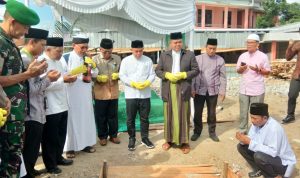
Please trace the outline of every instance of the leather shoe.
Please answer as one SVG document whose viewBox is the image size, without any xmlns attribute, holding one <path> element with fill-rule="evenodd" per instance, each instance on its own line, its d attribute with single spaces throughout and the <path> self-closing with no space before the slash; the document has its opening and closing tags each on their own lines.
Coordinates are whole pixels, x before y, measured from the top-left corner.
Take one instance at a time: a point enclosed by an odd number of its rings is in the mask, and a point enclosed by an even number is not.
<svg viewBox="0 0 300 178">
<path fill-rule="evenodd" d="M 295 116 L 293 115 L 288 115 L 282 120 L 282 124 L 287 124 L 295 121 Z"/>
<path fill-rule="evenodd" d="M 57 165 L 61 165 L 65 166 L 72 165 L 73 164 L 73 160 L 69 159 L 66 159 L 64 158 L 62 159 L 58 161 L 57 160 Z"/>
<path fill-rule="evenodd" d="M 120 139 L 117 137 L 110 137 L 109 140 L 110 141 L 113 143 L 118 144 L 120 144 Z"/>
<path fill-rule="evenodd" d="M 181 148 L 180 149 L 182 150 L 183 154 L 188 154 L 190 152 L 190 148 L 189 144 L 182 144 Z"/>
<path fill-rule="evenodd" d="M 217 135 L 213 134 L 215 135 L 211 135 L 209 136 L 213 141 L 218 142 L 220 141 Z"/>
<path fill-rule="evenodd" d="M 258 171 L 249 172 L 248 175 L 250 178 L 257 177 L 263 176 L 262 175 L 262 171 L 260 170 L 256 170 Z"/>
<path fill-rule="evenodd" d="M 130 151 L 134 151 L 136 149 L 135 144 L 136 139 L 134 138 L 129 138 L 128 150 Z"/>
<path fill-rule="evenodd" d="M 196 141 L 200 136 L 200 134 L 193 134 L 191 138 L 191 141 Z"/>
<path fill-rule="evenodd" d="M 62 170 L 60 168 L 56 167 L 52 169 L 47 170 L 49 171 L 47 172 L 51 174 L 57 174 L 55 175 L 62 173 Z"/>
<path fill-rule="evenodd" d="M 47 172 L 46 169 L 36 170 L 35 168 L 33 171 L 33 175 L 36 176 L 38 176 Z"/>
<path fill-rule="evenodd" d="M 107 139 L 100 139 L 100 145 L 103 146 L 107 145 Z"/>
</svg>

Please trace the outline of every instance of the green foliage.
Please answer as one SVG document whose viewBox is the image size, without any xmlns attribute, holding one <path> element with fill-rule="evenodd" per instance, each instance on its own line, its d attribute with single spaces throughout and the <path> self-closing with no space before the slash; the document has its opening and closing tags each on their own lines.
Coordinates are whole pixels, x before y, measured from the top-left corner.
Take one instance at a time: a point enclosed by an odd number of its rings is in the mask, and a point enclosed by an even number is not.
<svg viewBox="0 0 300 178">
<path fill-rule="evenodd" d="M 262 2 L 262 6 L 264 10 L 264 14 L 258 17 L 257 18 L 256 26 L 259 28 L 264 28 L 271 27 L 275 26 L 276 20 L 279 16 L 280 20 L 280 25 L 282 25 L 286 24 L 300 21 L 300 5 L 299 3 L 295 3 L 289 4 L 284 0 L 265 0 Z"/>
<path fill-rule="evenodd" d="M 299 22 L 300 22 L 300 4 L 298 3 L 293 3 L 291 4 L 286 4 L 286 7 L 282 9 L 282 15 L 280 19 L 280 24 L 282 25 L 290 23 Z"/>
</svg>

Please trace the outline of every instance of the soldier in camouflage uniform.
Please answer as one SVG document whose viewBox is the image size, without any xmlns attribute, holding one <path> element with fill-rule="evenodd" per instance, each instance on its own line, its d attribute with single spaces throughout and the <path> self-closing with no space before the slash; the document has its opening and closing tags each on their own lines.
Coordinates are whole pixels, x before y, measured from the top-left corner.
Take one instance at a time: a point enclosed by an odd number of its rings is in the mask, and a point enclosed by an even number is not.
<svg viewBox="0 0 300 178">
<path fill-rule="evenodd" d="M 35 60 L 29 65 L 28 69 L 24 73 L 24 68 L 19 50 L 12 41 L 13 38 L 19 39 L 27 33 L 30 26 L 38 24 L 40 20 L 36 13 L 19 2 L 14 0 L 8 0 L 6 6 L 6 11 L 4 15 L 4 20 L 0 27 L 0 85 L 3 85 L 4 90 L 11 102 L 11 112 L 7 119 L 6 123 L 0 130 L 0 155 L 1 159 L 0 170 L 0 178 L 12 177 L 16 177 L 20 171 L 22 144 L 22 137 L 24 130 L 24 119 L 26 112 L 27 97 L 26 80 L 39 75 L 47 68 L 47 62 L 40 63 Z"/>
</svg>

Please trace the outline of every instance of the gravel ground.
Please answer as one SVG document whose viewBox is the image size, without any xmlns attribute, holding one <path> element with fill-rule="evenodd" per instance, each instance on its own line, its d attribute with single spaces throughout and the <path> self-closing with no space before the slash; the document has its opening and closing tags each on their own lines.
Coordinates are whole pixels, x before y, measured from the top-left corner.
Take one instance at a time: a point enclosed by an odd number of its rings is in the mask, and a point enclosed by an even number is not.
<svg viewBox="0 0 300 178">
<path fill-rule="evenodd" d="M 62 167 L 63 173 L 57 177 L 67 178 L 94 178 L 99 177 L 100 167 L 103 160 L 107 160 L 109 166 L 136 165 L 183 165 L 214 164 L 221 172 L 224 160 L 237 171 L 239 171 L 244 178 L 250 170 L 249 166 L 238 153 L 235 146 L 238 142 L 235 138 L 235 133 L 237 130 L 239 122 L 239 106 L 238 102 L 239 78 L 232 78 L 228 80 L 227 91 L 227 95 L 226 99 L 222 105 L 224 109 L 217 113 L 217 119 L 225 119 L 234 120 L 231 122 L 217 123 L 217 133 L 221 141 L 217 143 L 208 138 L 207 124 L 204 124 L 203 132 L 199 140 L 194 142 L 190 142 L 192 150 L 189 154 L 185 155 L 178 149 L 171 149 L 167 152 L 162 150 L 161 146 L 164 142 L 163 130 L 154 130 L 150 132 L 150 138 L 156 147 L 150 150 L 140 144 L 140 134 L 137 132 L 137 149 L 133 152 L 127 151 L 128 137 L 127 133 L 120 133 L 119 136 L 122 141 L 120 145 L 113 144 L 109 142 L 107 146 L 100 146 L 98 142 L 94 147 L 98 150 L 93 154 L 78 152 L 72 166 Z M 286 113 L 287 103 L 287 97 L 289 81 L 267 78 L 266 81 L 266 95 L 265 100 L 269 105 L 270 115 L 280 122 Z M 298 160 L 293 178 L 300 177 L 299 171 L 300 167 L 299 159 L 300 157 L 300 120 L 296 119 L 295 123 L 283 126 Z M 159 95 L 159 79 L 156 79 L 152 87 Z M 41 158 L 39 158 L 38 163 L 39 168 L 43 167 Z M 296 118 L 300 117 L 300 110 L 296 109 Z M 55 175 L 43 175 L 40 177 L 56 177 Z M 120 89 L 124 87 L 121 84 Z M 192 133 L 192 127 L 189 132 Z M 298 104 L 300 100 L 298 97 Z"/>
</svg>

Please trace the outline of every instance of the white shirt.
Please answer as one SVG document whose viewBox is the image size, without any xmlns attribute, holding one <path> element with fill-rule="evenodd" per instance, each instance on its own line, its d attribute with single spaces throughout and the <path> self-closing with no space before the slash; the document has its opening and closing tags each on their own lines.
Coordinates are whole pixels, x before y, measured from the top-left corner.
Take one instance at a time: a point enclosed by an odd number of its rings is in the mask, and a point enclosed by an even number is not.
<svg viewBox="0 0 300 178">
<path fill-rule="evenodd" d="M 262 128 L 252 125 L 249 131 L 248 137 L 249 136 L 251 140 L 249 146 L 249 150 L 250 150 L 254 152 L 262 152 L 269 155 L 273 157 L 279 156 L 281 160 L 283 165 L 287 165 L 288 166 L 286 171 L 284 177 L 290 177 L 293 172 L 294 167 L 296 163 L 296 158 L 294 153 L 288 141 L 288 139 L 284 131 L 284 130 L 278 122 L 271 117 L 270 116 L 268 120 Z"/>
<path fill-rule="evenodd" d="M 67 93 L 66 88 L 66 84 L 64 83 L 63 76 L 65 72 L 64 72 L 61 61 L 60 60 L 56 60 L 50 59 L 45 53 L 44 55 L 44 59 L 45 57 L 48 64 L 47 72 L 48 71 L 53 69 L 58 71 L 61 72 L 61 76 L 57 81 L 53 82 L 51 82 L 50 86 L 47 87 L 46 92 L 48 106 L 46 110 L 46 115 L 48 115 L 60 113 L 68 110 Z"/>
<path fill-rule="evenodd" d="M 173 60 L 172 67 L 172 73 L 174 74 L 180 72 L 180 63 L 181 51 L 175 52 L 177 51 L 172 50 L 172 60 L 173 58 L 172 62 Z"/>
<path fill-rule="evenodd" d="M 133 55 L 130 55 L 123 59 L 121 63 L 119 74 L 121 80 L 125 85 L 125 91 L 124 89 L 126 99 L 133 99 L 138 98 L 143 99 L 152 97 L 151 96 L 151 91 L 150 87 L 148 87 L 142 90 L 139 90 L 132 87 L 130 85 L 131 82 L 143 82 L 147 80 L 148 80 L 152 83 L 155 79 L 155 73 L 153 67 L 153 63 L 151 59 L 149 57 L 142 55 L 140 59 L 136 59 Z"/>
</svg>

